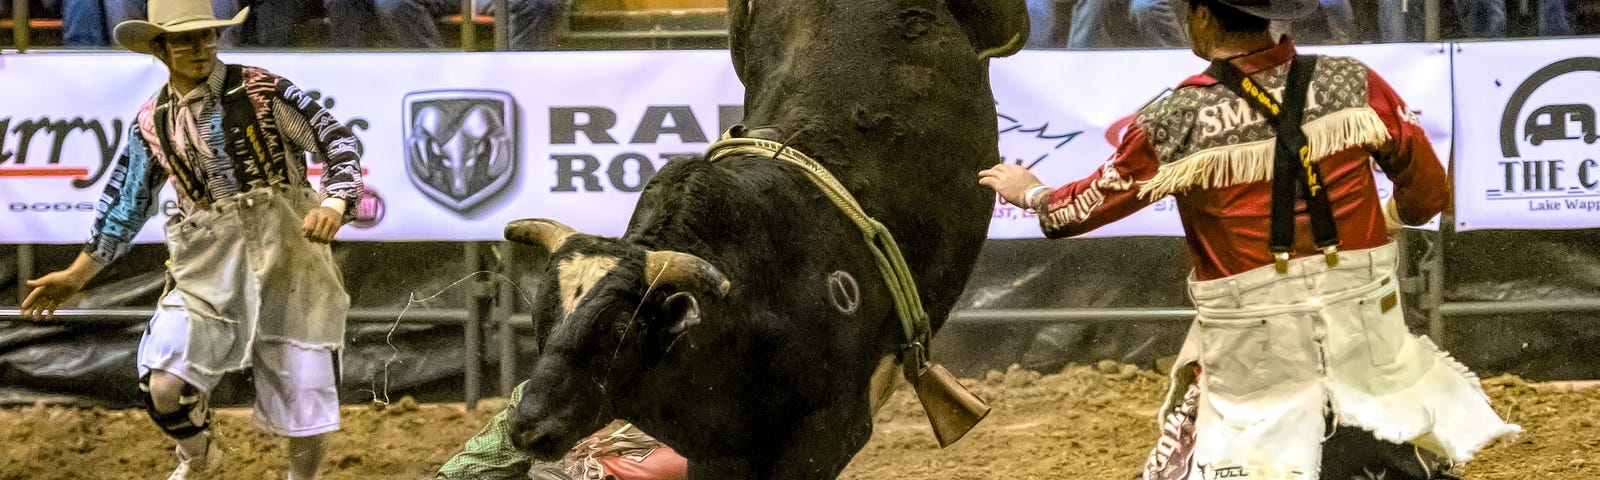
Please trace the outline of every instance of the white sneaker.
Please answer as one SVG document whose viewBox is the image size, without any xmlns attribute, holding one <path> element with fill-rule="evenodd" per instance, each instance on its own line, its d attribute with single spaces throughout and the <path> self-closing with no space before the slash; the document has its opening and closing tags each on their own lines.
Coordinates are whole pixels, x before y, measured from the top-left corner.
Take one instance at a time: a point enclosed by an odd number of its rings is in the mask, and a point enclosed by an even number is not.
<svg viewBox="0 0 1600 480">
<path fill-rule="evenodd" d="M 188 458 L 181 448 L 175 448 L 180 463 L 166 480 L 202 480 L 210 478 L 213 473 L 217 472 L 222 460 L 222 455 L 216 438 L 212 437 L 207 441 L 206 454 L 197 458 Z"/>
</svg>

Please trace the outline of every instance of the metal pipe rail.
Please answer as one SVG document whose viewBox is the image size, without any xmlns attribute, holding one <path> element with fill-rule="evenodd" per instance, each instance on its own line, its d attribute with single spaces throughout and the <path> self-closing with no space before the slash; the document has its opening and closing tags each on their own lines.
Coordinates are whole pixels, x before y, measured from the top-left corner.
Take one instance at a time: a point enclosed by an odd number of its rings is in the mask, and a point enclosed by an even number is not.
<svg viewBox="0 0 1600 480">
<path fill-rule="evenodd" d="M 402 309 L 372 309 L 350 310 L 348 317 L 350 321 L 360 323 L 394 323 L 397 319 L 412 324 L 465 325 L 470 313 L 464 309 L 436 308 L 405 310 L 403 320 L 401 316 Z M 155 310 L 146 308 L 113 308 L 111 309 L 73 309 L 56 311 L 53 320 L 37 322 L 43 324 L 112 324 L 145 322 L 153 317 Z M 0 309 L 0 321 L 13 321 L 32 322 L 16 309 Z"/>
<path fill-rule="evenodd" d="M 1569 313 L 1600 312 L 1600 299 L 1572 299 L 1568 300 L 1532 300 L 1446 302 L 1439 306 L 1440 314 L 1453 317 L 1510 314 Z"/>
<path fill-rule="evenodd" d="M 28 0 L 14 0 L 12 5 L 13 21 L 13 48 L 19 52 L 25 52 L 29 47 L 31 33 L 29 22 L 29 5 Z"/>
<path fill-rule="evenodd" d="M 959 310 L 952 313 L 947 324 L 1023 324 L 1046 323 L 1159 322 L 1186 321 L 1194 317 L 1196 310 L 1189 308 L 1159 309 L 1140 308 L 1057 308 L 1053 309 L 981 309 Z"/>
<path fill-rule="evenodd" d="M 471 307 L 412 309 L 360 309 L 349 312 L 349 321 L 361 323 L 389 323 L 399 321 L 414 324 L 462 325 L 468 329 L 463 338 L 468 359 L 480 359 L 484 341 L 481 330 L 485 324 L 494 324 L 499 335 L 500 361 L 497 383 L 503 393 L 508 392 L 517 383 L 515 363 L 518 357 L 513 333 L 531 331 L 535 325 L 519 312 L 512 311 L 508 305 L 500 305 L 491 313 L 487 304 L 480 303 Z M 1029 325 L 1055 323 L 1154 323 L 1190 321 L 1197 312 L 1191 308 L 1143 309 L 1138 308 L 1052 308 L 1048 309 L 970 309 L 953 312 L 947 325 Z M 1437 310 L 1439 315 L 1450 317 L 1503 314 L 1600 312 L 1600 298 L 1557 302 L 1537 301 L 1484 301 L 1443 303 Z M 154 313 L 154 309 L 117 308 L 113 309 L 78 309 L 57 311 L 52 324 L 130 324 L 147 321 Z M 482 396 L 482 373 L 478 362 L 474 361 L 464 366 L 468 381 L 464 393 L 468 403 L 476 403 Z M 18 310 L 0 310 L 0 321 L 27 321 Z M 481 303 L 485 291 L 476 296 Z"/>
<path fill-rule="evenodd" d="M 563 38 L 578 40 L 635 40 L 640 39 L 663 40 L 686 39 L 712 39 L 725 38 L 729 33 L 725 30 L 673 30 L 658 29 L 654 30 L 624 31 L 590 32 L 570 32 Z"/>
<path fill-rule="evenodd" d="M 1015 325 L 1049 323 L 1119 323 L 1187 321 L 1197 313 L 1191 308 L 1036 308 L 1032 309 L 971 309 L 954 311 L 949 320 L 950 324 L 1011 324 Z M 1447 302 L 1438 307 L 1442 315 L 1454 317 L 1508 314 L 1600 312 L 1600 299 L 1552 300 Z M 472 313 L 465 308 L 433 308 L 405 310 L 390 308 L 350 310 L 349 321 L 360 323 L 391 323 L 398 320 L 413 324 L 466 325 Z M 56 311 L 54 323 L 75 323 L 98 324 L 140 322 L 150 320 L 155 310 L 146 308 L 112 308 L 108 309 L 73 309 Z M 507 317 L 521 317 L 525 312 L 502 312 L 499 321 L 519 330 L 531 328 L 532 322 L 522 319 L 512 320 Z M 0 321 L 28 321 L 17 309 L 0 309 Z"/>
</svg>

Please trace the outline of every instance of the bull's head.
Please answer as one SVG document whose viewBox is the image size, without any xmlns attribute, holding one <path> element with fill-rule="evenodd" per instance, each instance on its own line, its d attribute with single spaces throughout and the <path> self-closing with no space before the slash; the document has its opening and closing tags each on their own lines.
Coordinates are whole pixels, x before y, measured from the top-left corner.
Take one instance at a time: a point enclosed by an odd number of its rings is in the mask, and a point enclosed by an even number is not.
<svg viewBox="0 0 1600 480">
<path fill-rule="evenodd" d="M 504 234 L 508 240 L 549 249 L 551 255 L 540 284 L 534 321 L 542 327 L 539 354 L 522 399 L 509 423 L 515 447 L 544 459 L 556 459 L 574 444 L 612 419 L 611 395 L 646 371 L 653 362 L 665 355 L 679 338 L 700 323 L 702 309 L 728 293 L 731 284 L 713 265 L 691 254 L 671 251 L 650 251 L 628 242 L 580 234 L 556 221 L 527 218 L 509 223 Z"/>
<path fill-rule="evenodd" d="M 962 179 L 997 162 L 994 103 L 989 83 L 987 59 L 1016 53 L 1025 44 L 1029 29 L 1025 0 L 729 0 L 730 50 L 734 68 L 745 88 L 743 124 L 752 127 L 752 136 L 783 142 L 820 159 L 851 157 L 857 161 L 869 158 L 948 158 L 964 160 Z M 984 193 L 969 186 L 958 202 L 971 204 Z M 890 182 L 890 177 L 865 181 Z"/>
</svg>

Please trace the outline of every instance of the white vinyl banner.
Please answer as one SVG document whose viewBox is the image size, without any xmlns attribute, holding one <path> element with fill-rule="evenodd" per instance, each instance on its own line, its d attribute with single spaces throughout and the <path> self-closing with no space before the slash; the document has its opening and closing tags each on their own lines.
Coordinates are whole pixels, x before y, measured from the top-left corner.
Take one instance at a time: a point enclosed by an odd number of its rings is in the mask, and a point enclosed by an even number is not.
<svg viewBox="0 0 1600 480">
<path fill-rule="evenodd" d="M 1002 156 L 1006 161 L 1028 165 L 1047 185 L 1056 186 L 1091 175 L 1110 157 L 1133 113 L 1188 78 L 1203 71 L 1208 65 L 1187 50 L 1138 51 L 1027 51 L 992 63 L 992 76 L 1000 118 Z M 1452 125 L 1448 51 L 1446 44 L 1397 44 L 1381 45 L 1303 48 L 1304 53 L 1354 57 L 1370 65 L 1404 98 L 1413 112 L 1418 113 L 1442 162 L 1448 158 Z M 1183 236 L 1174 198 L 1168 197 L 1122 220 L 1089 233 L 1085 237 L 1150 235 Z M 1025 238 L 1041 236 L 1036 215 L 997 201 L 990 238 Z M 1393 189 L 1385 176 L 1377 175 L 1380 195 L 1386 199 Z M 1436 228 L 1436 220 L 1425 228 Z"/>
<path fill-rule="evenodd" d="M 472 54 L 341 53 L 337 54 L 223 54 L 225 62 L 259 66 L 289 79 L 319 100 L 360 138 L 368 193 L 354 227 L 340 230 L 342 240 L 500 240 L 506 222 L 525 217 L 549 217 L 589 233 L 620 235 L 645 181 L 673 155 L 701 153 L 729 123 L 741 119 L 743 91 L 725 52 L 717 51 Z M 0 70 L 0 92 L 29 92 L 0 103 L 0 122 L 13 122 L 4 139 L 4 152 L 27 151 L 26 158 L 0 159 L 0 199 L 8 208 L 0 214 L 0 243 L 70 243 L 85 240 L 115 151 L 100 149 L 96 127 L 122 141 L 138 107 L 164 82 L 165 70 L 146 55 L 33 54 L 8 57 Z M 430 149 L 446 150 L 470 111 L 508 125 L 509 156 L 478 167 L 445 155 L 423 158 Z M 163 215 L 145 225 L 140 241 L 159 241 Z M 88 169 L 88 181 L 73 180 Z M 74 130 L 76 118 L 89 128 Z M 163 213 L 170 215 L 176 208 L 169 202 Z"/>
<path fill-rule="evenodd" d="M 127 54 L 35 55 L 10 55 L 0 61 L 0 91 L 6 92 L 0 104 L 0 200 L 6 207 L 0 214 L 0 243 L 74 243 L 88 239 L 96 204 L 110 176 L 113 164 L 124 144 L 138 107 L 166 80 L 166 70 L 149 57 Z M 156 219 L 138 235 L 141 242 L 159 241 L 163 236 Z M 168 214 L 176 211 L 171 186 L 163 188 L 163 210 Z"/>
<path fill-rule="evenodd" d="M 223 54 L 224 61 L 259 66 L 286 77 L 316 97 L 361 139 L 368 192 L 359 207 L 359 219 L 338 237 L 358 241 L 498 240 L 507 221 L 528 217 L 554 218 L 587 233 L 621 235 L 645 181 L 673 156 L 699 153 L 742 116 L 742 90 L 725 51 L 655 51 L 643 52 Z M 148 56 L 128 54 L 51 53 L 8 56 L 0 61 L 0 91 L 9 92 L 0 114 L 0 243 L 76 243 L 87 237 L 98 199 L 138 107 L 165 81 L 165 69 Z M 1048 183 L 1059 184 L 1084 176 L 1108 157 L 1121 119 L 1206 65 L 1185 50 L 1103 52 L 1028 51 L 991 62 L 1004 160 L 1029 165 Z M 1450 132 L 1449 63 L 1442 44 L 1307 49 L 1312 52 L 1353 56 L 1374 65 L 1419 112 L 1441 155 L 1446 155 Z M 452 141 L 467 115 L 484 115 L 507 126 L 506 152 L 475 163 L 438 152 Z M 1173 202 L 1169 199 L 1088 236 L 1182 235 Z M 991 238 L 1040 237 L 1037 221 L 1019 210 L 997 203 Z M 167 187 L 161 212 L 139 235 L 141 242 L 160 241 L 160 223 L 177 210 Z"/>
<path fill-rule="evenodd" d="M 1459 126 L 1456 180 L 1456 227 L 1460 230 L 1491 229 L 1564 229 L 1600 227 L 1600 129 L 1594 106 L 1600 103 L 1600 50 L 1594 40 L 1551 40 L 1532 47 L 1526 42 L 1471 43 L 1460 45 L 1456 54 L 1456 88 Z"/>
</svg>

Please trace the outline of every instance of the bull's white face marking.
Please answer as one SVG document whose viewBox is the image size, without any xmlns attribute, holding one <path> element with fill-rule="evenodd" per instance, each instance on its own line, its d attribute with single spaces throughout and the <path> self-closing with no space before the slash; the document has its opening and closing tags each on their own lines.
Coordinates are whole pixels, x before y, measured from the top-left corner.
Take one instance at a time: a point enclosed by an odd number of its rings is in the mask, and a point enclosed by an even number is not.
<svg viewBox="0 0 1600 480">
<path fill-rule="evenodd" d="M 1358 475 L 1352 478 L 1352 480 L 1385 480 L 1387 470 L 1382 470 L 1375 472 L 1363 466 L 1363 475 Z"/>
<path fill-rule="evenodd" d="M 848 271 L 839 270 L 831 273 L 828 279 L 828 290 L 830 299 L 837 310 L 848 315 L 854 314 L 859 308 L 861 301 L 861 293 L 857 282 Z"/>
<path fill-rule="evenodd" d="M 560 298 L 564 316 L 570 316 L 575 310 L 579 302 L 585 294 L 592 290 L 596 283 L 616 267 L 618 261 L 616 257 L 579 255 L 573 258 L 562 261 L 558 266 L 558 277 L 560 292 Z"/>
</svg>

